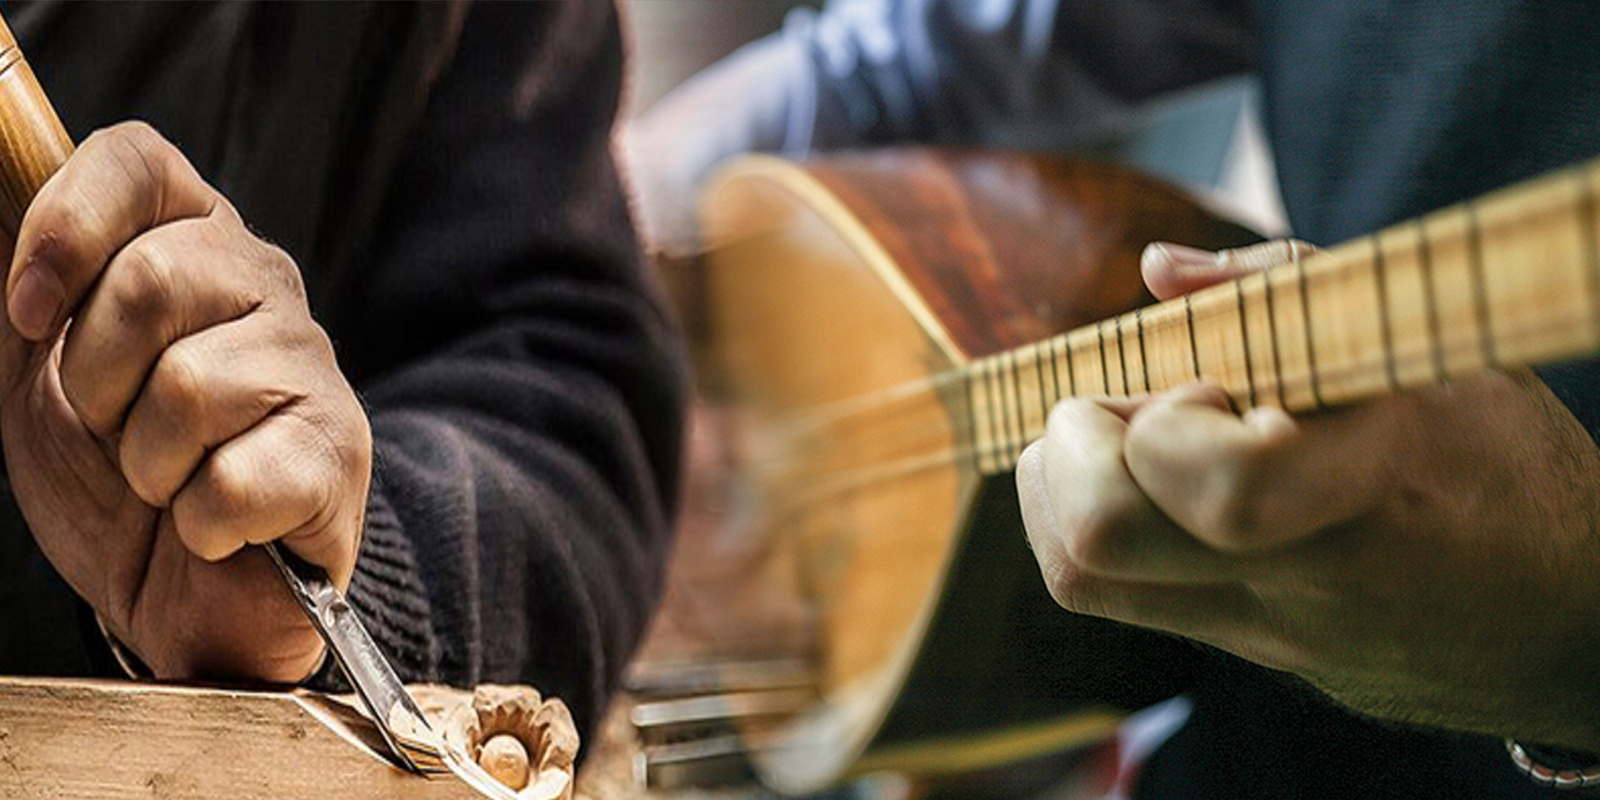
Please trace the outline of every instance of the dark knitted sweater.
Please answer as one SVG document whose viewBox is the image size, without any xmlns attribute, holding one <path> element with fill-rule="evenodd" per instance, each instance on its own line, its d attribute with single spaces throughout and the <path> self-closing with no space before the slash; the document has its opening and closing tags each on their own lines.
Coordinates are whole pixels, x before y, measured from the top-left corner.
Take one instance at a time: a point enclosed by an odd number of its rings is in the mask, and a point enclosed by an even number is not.
<svg viewBox="0 0 1600 800">
<path fill-rule="evenodd" d="M 255 229 L 293 254 L 306 277 L 314 314 L 336 344 L 340 364 L 369 409 L 375 444 L 375 475 L 351 598 L 405 679 L 527 682 L 565 698 L 588 733 L 640 634 L 658 590 L 676 491 L 685 370 L 672 327 L 643 272 L 608 147 L 623 67 L 617 18 L 608 3 L 455 4 L 106 4 L 7 7 L 18 37 L 74 138 L 124 118 L 145 118 L 179 145 Z M 41 557 L 10 500 L 0 505 L 0 672 L 76 675 L 106 670 L 92 618 Z"/>
</svg>

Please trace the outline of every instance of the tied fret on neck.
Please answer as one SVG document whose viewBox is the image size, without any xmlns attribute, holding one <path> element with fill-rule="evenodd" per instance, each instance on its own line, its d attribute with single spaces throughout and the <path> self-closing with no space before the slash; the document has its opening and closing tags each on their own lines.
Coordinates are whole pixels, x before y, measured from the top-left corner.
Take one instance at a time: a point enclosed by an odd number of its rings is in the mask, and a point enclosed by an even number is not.
<svg viewBox="0 0 1600 800">
<path fill-rule="evenodd" d="M 1269 404 L 1297 412 L 1348 403 L 1405 388 L 1435 384 L 1499 366 L 1546 364 L 1600 350 L 1600 247 L 1596 199 L 1600 160 L 1491 194 L 1279 266 L 973 362 L 964 368 L 974 456 L 982 474 L 1011 470 L 1025 445 L 1042 436 L 1050 407 L 1065 397 L 1138 394 L 1166 390 L 1205 376 L 1219 383 L 1240 410 Z"/>
</svg>

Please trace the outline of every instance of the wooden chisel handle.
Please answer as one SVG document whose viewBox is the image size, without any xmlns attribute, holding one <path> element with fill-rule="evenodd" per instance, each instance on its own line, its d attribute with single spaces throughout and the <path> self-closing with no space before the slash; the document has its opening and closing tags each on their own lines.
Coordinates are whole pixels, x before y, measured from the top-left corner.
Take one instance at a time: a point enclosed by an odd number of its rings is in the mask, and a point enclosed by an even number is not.
<svg viewBox="0 0 1600 800">
<path fill-rule="evenodd" d="M 15 236 L 26 208 L 41 187 L 72 153 L 74 146 L 28 63 L 23 56 L 9 27 L 0 16 L 0 228 Z"/>
</svg>

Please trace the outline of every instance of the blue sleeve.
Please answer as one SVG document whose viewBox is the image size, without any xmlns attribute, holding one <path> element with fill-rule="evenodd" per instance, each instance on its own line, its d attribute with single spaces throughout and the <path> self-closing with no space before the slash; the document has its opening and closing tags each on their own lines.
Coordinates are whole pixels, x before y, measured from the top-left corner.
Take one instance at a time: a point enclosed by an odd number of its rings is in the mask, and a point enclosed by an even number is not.
<svg viewBox="0 0 1600 800">
<path fill-rule="evenodd" d="M 1043 149 L 1079 143 L 1120 125 L 1133 106 L 1161 93 L 1250 69 L 1252 40 L 1243 4 L 1232 0 L 1129 0 L 1115 3 L 1080 0 L 834 0 L 819 14 L 798 11 L 783 34 L 807 50 L 814 69 L 814 110 L 809 147 L 824 149 L 854 144 L 910 140 L 972 146 Z"/>
</svg>

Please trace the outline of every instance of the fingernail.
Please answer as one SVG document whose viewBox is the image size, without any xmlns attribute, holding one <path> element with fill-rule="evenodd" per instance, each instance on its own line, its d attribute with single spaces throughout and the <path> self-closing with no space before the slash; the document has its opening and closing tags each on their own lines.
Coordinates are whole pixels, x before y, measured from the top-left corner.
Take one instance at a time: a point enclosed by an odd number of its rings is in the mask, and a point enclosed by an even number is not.
<svg viewBox="0 0 1600 800">
<path fill-rule="evenodd" d="M 31 339 L 39 339 L 47 334 L 55 320 L 64 299 L 64 289 L 59 279 L 47 268 L 29 263 L 20 276 L 9 300 L 9 311 L 14 326 L 23 335 Z"/>
<path fill-rule="evenodd" d="M 1157 243 L 1156 247 L 1163 251 L 1167 258 L 1174 266 L 1182 268 L 1204 268 L 1213 269 L 1218 265 L 1219 261 L 1217 253 L 1183 245 L 1170 243 Z"/>
<path fill-rule="evenodd" d="M 1297 425 L 1289 414 L 1281 409 L 1269 406 L 1264 406 L 1249 410 L 1242 417 L 1247 426 L 1258 434 L 1264 441 L 1282 441 L 1294 436 L 1297 431 Z"/>
</svg>

